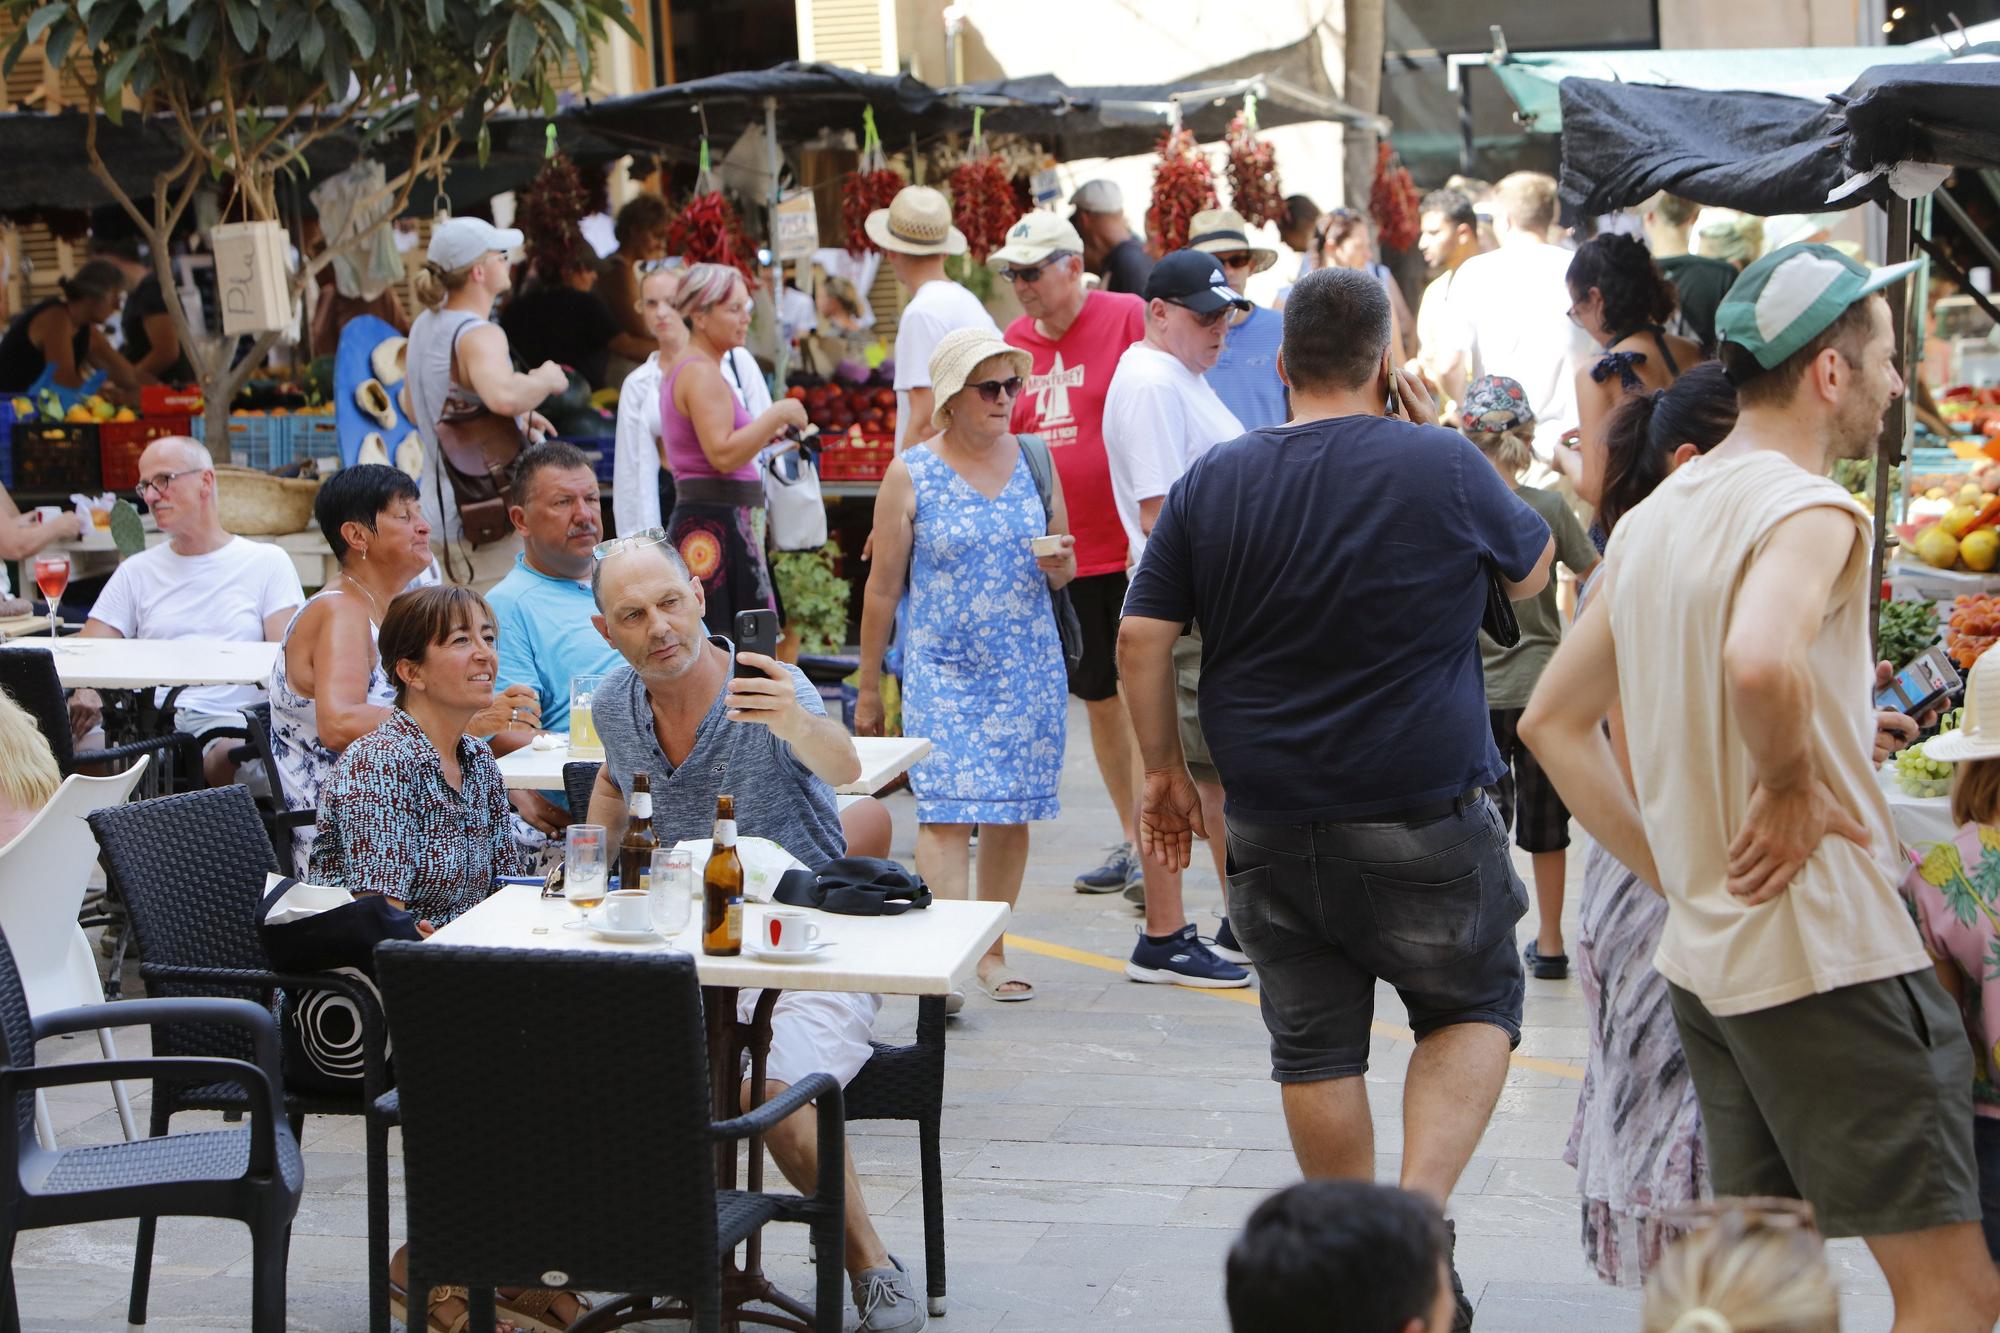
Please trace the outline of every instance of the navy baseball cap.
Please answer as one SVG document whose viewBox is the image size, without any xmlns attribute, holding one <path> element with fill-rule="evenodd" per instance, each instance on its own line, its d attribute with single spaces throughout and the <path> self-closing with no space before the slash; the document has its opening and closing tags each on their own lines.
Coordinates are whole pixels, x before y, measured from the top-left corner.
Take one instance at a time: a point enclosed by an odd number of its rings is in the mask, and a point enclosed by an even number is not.
<svg viewBox="0 0 2000 1333">
<path fill-rule="evenodd" d="M 1199 315 L 1207 315 L 1230 307 L 1247 312 L 1254 304 L 1229 286 L 1223 270 L 1214 255 L 1190 249 L 1181 249 L 1164 256 L 1153 268 L 1146 284 L 1144 295 L 1147 300 L 1160 299 L 1182 306 Z"/>
</svg>

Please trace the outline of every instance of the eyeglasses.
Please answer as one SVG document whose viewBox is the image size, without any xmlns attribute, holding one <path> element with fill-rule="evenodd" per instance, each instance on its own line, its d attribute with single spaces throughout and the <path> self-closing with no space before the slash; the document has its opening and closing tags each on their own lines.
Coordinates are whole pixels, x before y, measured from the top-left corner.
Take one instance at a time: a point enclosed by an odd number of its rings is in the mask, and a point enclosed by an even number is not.
<svg viewBox="0 0 2000 1333">
<path fill-rule="evenodd" d="M 656 526 L 625 536 L 598 543 L 593 549 L 593 560 L 602 561 L 626 551 L 638 549 L 645 546 L 664 545 L 668 543 L 668 534 L 664 528 Z"/>
<path fill-rule="evenodd" d="M 1226 320 L 1234 310 L 1234 306 L 1226 305 L 1214 311 L 1206 313 L 1199 313 L 1177 302 L 1168 303 L 1180 309 L 1202 329 L 1211 329 Z"/>
<path fill-rule="evenodd" d="M 1018 397 L 1023 387 L 1024 381 L 1020 376 L 1013 376 L 1003 380 L 995 380 L 970 383 L 965 386 L 975 390 L 987 404 L 998 404 L 1003 394 L 1010 400 Z"/>
<path fill-rule="evenodd" d="M 1039 264 L 1029 267 L 1014 266 L 1003 270 L 1001 276 L 1015 284 L 1032 284 L 1038 282 L 1046 270 L 1058 262 L 1061 257 L 1052 255 Z"/>
<path fill-rule="evenodd" d="M 1230 252 L 1216 253 L 1213 257 L 1222 265 L 1229 268 L 1241 268 L 1250 267 L 1254 261 L 1254 253 L 1247 251 L 1234 251 Z"/>
<path fill-rule="evenodd" d="M 207 470 L 202 468 L 192 468 L 163 473 L 141 480 L 138 487 L 138 492 L 143 497 L 148 491 L 158 494 L 163 494 L 173 481 L 183 476 Z"/>
</svg>

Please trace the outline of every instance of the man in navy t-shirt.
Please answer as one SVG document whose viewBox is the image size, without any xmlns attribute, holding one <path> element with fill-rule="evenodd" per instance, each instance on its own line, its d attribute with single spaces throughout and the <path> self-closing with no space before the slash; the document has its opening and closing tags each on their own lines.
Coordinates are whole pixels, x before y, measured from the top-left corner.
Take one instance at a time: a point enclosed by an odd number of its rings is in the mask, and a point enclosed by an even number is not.
<svg viewBox="0 0 2000 1333">
<path fill-rule="evenodd" d="M 1502 772 L 1488 723 L 1477 635 L 1493 577 L 1517 600 L 1545 586 L 1554 544 L 1548 527 L 1462 436 L 1436 427 L 1429 396 L 1389 362 L 1390 311 L 1384 291 L 1368 274 L 1331 268 L 1306 275 L 1288 298 L 1279 367 L 1291 394 L 1293 420 L 1218 446 L 1197 460 L 1169 492 L 1124 605 L 1119 661 L 1146 768 L 1141 834 L 1145 854 L 1184 867 L 1201 817 L 1175 724 L 1171 646 L 1191 619 L 1204 634 L 1198 714 L 1227 798 L 1230 923 L 1258 970 L 1274 1065 L 1296 1154 L 1307 1176 L 1371 1176 L 1374 1144 L 1364 1083 L 1376 980 L 1396 986 L 1419 1042 L 1406 1079 L 1402 1185 L 1445 1202 L 1488 1120 L 1519 1033 L 1524 980 L 1512 930 L 1528 904 L 1487 788 Z"/>
</svg>

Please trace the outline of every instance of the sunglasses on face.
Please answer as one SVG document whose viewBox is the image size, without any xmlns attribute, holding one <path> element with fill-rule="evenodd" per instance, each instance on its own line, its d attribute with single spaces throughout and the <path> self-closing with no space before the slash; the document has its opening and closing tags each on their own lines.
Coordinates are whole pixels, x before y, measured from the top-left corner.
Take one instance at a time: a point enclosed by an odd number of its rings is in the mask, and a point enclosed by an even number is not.
<svg viewBox="0 0 2000 1333">
<path fill-rule="evenodd" d="M 1046 260 L 1042 263 L 1031 267 L 1011 267 L 1003 271 L 1002 276 L 1014 284 L 1032 284 L 1038 282 L 1046 271 L 1054 264 L 1055 260 Z"/>
<path fill-rule="evenodd" d="M 1219 309 L 1205 314 L 1196 312 L 1177 303 L 1171 303 L 1182 309 L 1188 318 L 1203 329 L 1213 329 L 1227 319 L 1235 308 L 1231 306 L 1225 306 Z"/>
<path fill-rule="evenodd" d="M 966 387 L 976 390 L 983 401 L 989 404 L 998 404 L 1003 394 L 1010 400 L 1018 397 L 1023 387 L 1024 381 L 1020 376 L 1013 376 L 1003 380 L 995 380 L 970 383 Z"/>
<path fill-rule="evenodd" d="M 1218 253 L 1214 256 L 1220 264 L 1228 268 L 1243 268 L 1250 267 L 1254 261 L 1253 253 L 1246 251 L 1234 251 L 1232 252 Z"/>
</svg>

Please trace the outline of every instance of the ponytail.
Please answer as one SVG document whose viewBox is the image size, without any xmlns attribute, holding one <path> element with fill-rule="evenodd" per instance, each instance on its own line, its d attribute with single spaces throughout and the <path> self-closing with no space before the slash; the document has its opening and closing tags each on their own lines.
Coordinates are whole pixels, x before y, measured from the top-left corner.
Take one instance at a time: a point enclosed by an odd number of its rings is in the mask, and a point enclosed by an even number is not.
<svg viewBox="0 0 2000 1333">
<path fill-rule="evenodd" d="M 84 264 L 72 275 L 58 279 L 58 288 L 63 299 L 69 301 L 117 296 L 125 291 L 126 285 L 122 272 L 108 260 L 94 259 Z"/>
<path fill-rule="evenodd" d="M 456 270 L 446 270 L 427 259 L 413 277 L 413 290 L 419 302 L 427 308 L 436 309 L 442 307 L 451 294 L 457 292 L 469 281 L 472 264 Z"/>
<path fill-rule="evenodd" d="M 1673 468 L 1673 456 L 1683 444 L 1693 444 L 1698 453 L 1707 453 L 1724 439 L 1734 427 L 1738 410 L 1735 391 L 1719 363 L 1710 361 L 1691 368 L 1668 388 L 1626 398 L 1614 411 L 1605 428 L 1606 462 L 1598 508 L 1599 519 L 1607 533 L 1664 481 Z"/>
</svg>

